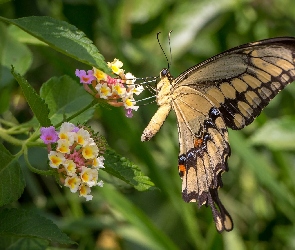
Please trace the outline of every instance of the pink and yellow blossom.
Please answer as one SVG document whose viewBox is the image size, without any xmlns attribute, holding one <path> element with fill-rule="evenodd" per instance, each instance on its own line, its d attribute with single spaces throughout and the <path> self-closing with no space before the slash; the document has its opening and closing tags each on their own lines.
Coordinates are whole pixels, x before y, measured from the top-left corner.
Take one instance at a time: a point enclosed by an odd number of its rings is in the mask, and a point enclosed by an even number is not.
<svg viewBox="0 0 295 250">
<path fill-rule="evenodd" d="M 93 71 L 88 69 L 87 74 L 85 70 L 80 70 L 76 69 L 75 74 L 76 76 L 80 78 L 80 82 L 86 84 L 91 84 L 91 82 L 95 80 L 95 77 L 93 75 Z"/>
<path fill-rule="evenodd" d="M 91 71 L 86 71 L 88 72 L 76 70 L 76 74 L 80 79 L 81 83 L 81 76 L 90 75 L 94 77 L 95 81 L 93 79 L 90 86 L 88 81 L 84 80 L 84 89 L 96 98 L 100 98 L 106 100 L 108 104 L 117 107 L 125 107 L 127 117 L 133 117 L 132 111 L 136 111 L 139 106 L 135 106 L 136 102 L 133 95 L 138 95 L 144 90 L 143 85 L 135 84 L 136 78 L 133 74 L 129 72 L 125 74 L 123 68 L 123 63 L 119 60 L 115 58 L 112 62 L 107 62 L 108 66 L 116 76 L 113 77 L 96 68 Z"/>
<path fill-rule="evenodd" d="M 52 144 L 47 144 L 49 152 L 48 156 L 49 160 L 49 164 L 51 168 L 56 169 L 60 177 L 60 182 L 65 186 L 70 188 L 71 192 L 75 193 L 79 190 L 81 196 L 88 200 L 92 200 L 92 195 L 88 195 L 91 191 L 91 187 L 98 186 L 102 187 L 103 183 L 102 181 L 98 181 L 98 172 L 100 168 L 104 168 L 104 159 L 103 155 L 105 148 L 104 143 L 98 135 L 93 133 L 91 129 L 84 126 L 77 127 L 70 123 L 65 123 L 61 124 L 60 131 L 55 132 L 57 136 L 57 141 Z M 41 128 L 43 135 L 46 133 L 53 133 L 56 129 L 48 128 Z M 49 148 L 53 148 L 56 150 L 49 150 Z M 72 144 L 69 143 L 73 140 Z"/>
</svg>

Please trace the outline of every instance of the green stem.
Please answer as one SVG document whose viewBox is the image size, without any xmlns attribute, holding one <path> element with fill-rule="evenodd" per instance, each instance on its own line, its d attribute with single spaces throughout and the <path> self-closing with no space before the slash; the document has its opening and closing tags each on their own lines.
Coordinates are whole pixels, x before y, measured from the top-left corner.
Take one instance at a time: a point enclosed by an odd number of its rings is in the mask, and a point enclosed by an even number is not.
<svg viewBox="0 0 295 250">
<path fill-rule="evenodd" d="M 66 117 L 66 121 L 69 121 L 73 119 L 90 108 L 96 105 L 97 104 L 97 100 L 93 100 L 92 102 L 85 107 L 78 111 L 78 112 L 67 118 Z M 58 127 L 64 122 L 60 122 L 60 123 L 55 126 Z"/>
<path fill-rule="evenodd" d="M 9 127 L 12 127 L 16 125 L 17 124 L 15 124 L 11 122 L 9 122 L 1 118 L 0 119 L 0 123 L 5 125 Z"/>
<path fill-rule="evenodd" d="M 33 167 L 30 163 L 28 157 L 28 149 L 25 145 L 23 148 L 24 153 L 24 157 L 28 167 L 31 171 L 37 174 L 44 175 L 54 175 L 55 173 L 55 171 L 53 170 L 40 170 Z"/>
<path fill-rule="evenodd" d="M 21 146 L 24 144 L 24 141 L 17 139 L 13 137 L 6 133 L 6 130 L 2 128 L 0 128 L 0 138 L 1 138 L 6 141 L 14 145 Z"/>
</svg>

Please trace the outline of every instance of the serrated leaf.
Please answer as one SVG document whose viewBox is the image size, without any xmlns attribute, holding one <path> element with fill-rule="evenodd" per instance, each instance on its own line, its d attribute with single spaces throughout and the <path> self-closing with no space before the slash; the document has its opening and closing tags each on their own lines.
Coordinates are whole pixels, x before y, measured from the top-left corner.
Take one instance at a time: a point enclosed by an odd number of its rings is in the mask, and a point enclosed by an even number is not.
<svg viewBox="0 0 295 250">
<path fill-rule="evenodd" d="M 32 86 L 26 81 L 26 79 L 12 69 L 12 73 L 15 78 L 21 87 L 21 88 L 26 99 L 31 109 L 38 120 L 41 126 L 46 127 L 52 126 L 51 125 L 51 123 L 48 117 L 49 113 L 48 107 L 38 94 L 36 92 Z"/>
<path fill-rule="evenodd" d="M 94 67 L 98 68 L 107 73 L 109 70 L 103 56 L 99 52 L 91 40 L 87 38 L 85 34 L 74 26 L 66 22 L 54 19 L 54 18 L 46 16 L 33 16 L 29 17 L 25 17 L 17 19 L 8 19 L 0 16 L 0 20 L 4 21 L 8 23 L 13 24 L 39 39 L 47 44 L 51 47 L 58 51 L 79 61 Z"/>
<path fill-rule="evenodd" d="M 28 211 L 21 209 L 5 209 L 0 212 L 0 236 L 12 237 L 31 238 L 37 238 L 50 241 L 55 242 L 62 244 L 73 244 L 75 243 L 65 234 L 51 221 L 46 218 L 39 215 L 34 211 Z"/>
<path fill-rule="evenodd" d="M 119 155 L 114 151 L 109 149 L 110 150 L 106 150 L 106 152 L 104 156 L 105 160 L 104 166 L 106 167 L 102 170 L 104 170 L 110 174 L 122 180 L 131 185 L 136 189 L 140 191 L 151 190 L 155 188 L 155 184 L 151 181 L 149 177 L 144 175 L 139 168 L 139 167 L 132 163 L 130 161 L 123 157 Z"/>
<path fill-rule="evenodd" d="M 295 143 L 294 145 L 295 138 L 295 117 L 284 117 L 282 118 L 268 121 L 265 125 L 260 128 L 251 136 L 250 141 L 253 144 L 260 145 L 264 145 L 276 150 L 295 150 Z"/>
<path fill-rule="evenodd" d="M 49 119 L 50 117 L 51 122 L 55 125 L 63 121 L 65 117 L 69 117 L 85 107 L 90 104 L 94 99 L 86 92 L 82 86 L 77 84 L 73 79 L 66 75 L 61 77 L 54 77 L 49 80 L 43 84 L 40 90 L 40 96 L 44 99 L 50 110 Z M 72 123 L 83 123 L 89 120 L 92 116 L 94 111 L 94 106 L 78 116 L 71 120 Z"/>
<path fill-rule="evenodd" d="M 25 181 L 19 164 L 6 148 L 0 143 L 0 180 L 1 178 L 0 185 L 0 206 L 5 205 L 17 200 L 23 192 L 25 185 Z"/>
<path fill-rule="evenodd" d="M 48 248 L 49 242 L 46 240 L 39 239 L 33 238 L 26 238 L 14 239 L 17 237 L 13 237 L 12 242 L 11 244 L 7 244 L 5 249 L 10 250 L 29 250 L 27 249 L 34 250 L 44 250 Z M 3 246 L 4 248 L 5 241 L 4 237 L 2 237 L 0 237 L 0 242 L 2 247 Z M 10 237 L 5 237 L 6 238 L 10 239 Z M 2 244 L 2 240 L 3 242 L 4 240 L 4 244 Z"/>
</svg>

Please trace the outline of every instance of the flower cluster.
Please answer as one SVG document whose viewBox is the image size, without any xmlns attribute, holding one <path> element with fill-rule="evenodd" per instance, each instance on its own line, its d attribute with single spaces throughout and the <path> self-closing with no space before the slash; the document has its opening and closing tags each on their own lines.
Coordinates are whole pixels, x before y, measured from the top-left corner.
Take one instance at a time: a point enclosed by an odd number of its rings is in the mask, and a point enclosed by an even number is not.
<svg viewBox="0 0 295 250">
<path fill-rule="evenodd" d="M 41 138 L 48 147 L 48 152 L 49 164 L 51 168 L 57 169 L 60 177 L 60 181 L 64 186 L 69 187 L 72 193 L 79 191 L 80 195 L 86 198 L 87 201 L 92 199 L 94 197 L 90 194 L 92 186 L 103 186 L 103 181 L 98 181 L 98 171 L 100 168 L 104 168 L 104 158 L 102 155 L 105 149 L 105 144 L 101 137 L 96 136 L 92 138 L 92 134 L 87 127 L 81 126 L 77 127 L 71 123 L 65 121 L 61 126 L 59 131 L 56 131 L 54 127 L 41 127 Z"/>
<path fill-rule="evenodd" d="M 126 117 L 132 117 L 132 111 L 137 110 L 139 106 L 135 106 L 136 102 L 134 98 L 134 94 L 138 95 L 145 89 L 140 85 L 135 85 L 136 78 L 130 73 L 125 74 L 123 68 L 122 70 L 123 63 L 117 59 L 112 62 L 108 62 L 108 66 L 117 77 L 113 78 L 100 70 L 95 68 L 92 70 L 88 70 L 88 71 L 76 69 L 75 75 L 80 78 L 80 81 L 83 85 L 86 91 L 93 95 L 96 98 L 101 98 L 106 100 L 111 105 L 117 107 L 124 106 L 126 113 Z"/>
</svg>

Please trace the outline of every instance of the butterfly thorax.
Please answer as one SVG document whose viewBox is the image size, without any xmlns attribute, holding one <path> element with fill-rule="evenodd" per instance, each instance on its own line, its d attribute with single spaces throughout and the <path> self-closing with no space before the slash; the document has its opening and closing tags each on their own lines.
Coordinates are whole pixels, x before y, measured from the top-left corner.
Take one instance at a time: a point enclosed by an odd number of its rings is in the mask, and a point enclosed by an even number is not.
<svg viewBox="0 0 295 250">
<path fill-rule="evenodd" d="M 171 89 L 171 83 L 173 80 L 173 78 L 170 73 L 168 69 L 164 68 L 160 73 L 160 78 L 162 79 L 158 82 L 157 87 L 157 96 L 156 100 L 158 105 L 161 106 L 161 105 L 171 103 L 171 93 L 170 95 Z"/>
<path fill-rule="evenodd" d="M 168 69 L 163 69 L 160 73 L 160 77 L 161 79 L 157 85 L 157 95 L 156 100 L 158 105 L 160 106 L 158 110 L 152 118 L 150 122 L 143 132 L 141 139 L 143 141 L 147 141 L 151 139 L 159 130 L 163 124 L 170 111 L 172 107 L 172 99 L 171 90 L 173 79 Z"/>
</svg>

